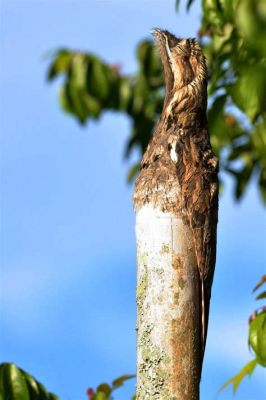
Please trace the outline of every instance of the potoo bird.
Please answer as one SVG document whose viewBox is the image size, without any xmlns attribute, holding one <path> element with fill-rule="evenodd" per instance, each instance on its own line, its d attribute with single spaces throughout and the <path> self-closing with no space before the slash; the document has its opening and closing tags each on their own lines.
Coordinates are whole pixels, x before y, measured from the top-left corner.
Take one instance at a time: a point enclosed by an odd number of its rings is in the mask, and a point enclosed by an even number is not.
<svg viewBox="0 0 266 400">
<path fill-rule="evenodd" d="M 194 251 L 198 268 L 200 313 L 201 317 L 199 323 L 201 327 L 201 360 L 203 360 L 206 340 L 211 290 L 215 265 L 216 253 L 216 233 L 218 209 L 218 160 L 211 147 L 206 116 L 207 100 L 207 71 L 205 59 L 199 44 L 195 39 L 179 39 L 167 31 L 155 28 L 153 32 L 161 57 L 164 73 L 166 94 L 163 109 L 152 139 L 145 152 L 136 186 L 134 197 L 135 208 L 138 209 L 146 203 L 150 203 L 166 212 L 171 211 L 180 216 L 192 233 Z"/>
</svg>

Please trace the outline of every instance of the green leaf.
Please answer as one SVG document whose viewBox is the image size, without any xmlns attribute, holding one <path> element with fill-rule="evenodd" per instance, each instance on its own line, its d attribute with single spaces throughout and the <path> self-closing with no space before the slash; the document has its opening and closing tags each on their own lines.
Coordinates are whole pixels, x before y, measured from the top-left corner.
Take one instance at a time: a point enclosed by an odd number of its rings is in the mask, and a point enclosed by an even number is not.
<svg viewBox="0 0 266 400">
<path fill-rule="evenodd" d="M 238 387 L 242 381 L 244 377 L 248 375 L 250 377 L 252 374 L 257 364 L 257 360 L 255 359 L 245 365 L 238 374 L 231 378 L 221 387 L 219 391 L 221 391 L 231 384 L 233 385 L 233 389 L 234 393 L 237 391 Z"/>
<path fill-rule="evenodd" d="M 84 89 L 86 85 L 87 75 L 87 71 L 88 67 L 87 58 L 84 54 L 80 53 L 76 53 L 73 57 L 72 60 L 69 75 L 71 82 L 71 84 L 76 87 L 74 88 L 79 88 Z"/>
<path fill-rule="evenodd" d="M 154 46 L 152 42 L 148 40 L 146 40 L 141 42 L 137 48 L 137 56 L 139 63 L 140 67 L 140 71 L 144 74 L 145 77 L 149 77 L 153 69 L 152 64 L 155 61 L 152 59 L 153 51 L 153 46 Z M 139 75 L 139 79 L 140 77 L 142 75 Z"/>
<path fill-rule="evenodd" d="M 262 199 L 265 205 L 266 205 L 266 168 L 264 169 L 262 169 L 259 178 L 259 185 Z"/>
<path fill-rule="evenodd" d="M 87 75 L 90 68 L 89 67 L 92 63 L 90 59 L 88 64 L 88 57 L 82 54 L 77 54 L 73 59 L 69 73 L 69 79 L 65 85 L 64 91 L 61 91 L 61 103 L 65 110 L 75 115 L 82 124 L 89 118 L 98 118 L 101 110 L 101 106 L 97 97 L 93 97 L 91 93 L 86 90 L 87 80 Z"/>
<path fill-rule="evenodd" d="M 136 116 L 136 115 L 141 113 L 144 107 L 144 101 L 147 88 L 146 89 L 145 84 L 142 79 L 139 79 L 137 83 L 133 88 L 132 99 L 132 103 L 130 106 L 129 110 L 128 110 L 131 115 Z"/>
<path fill-rule="evenodd" d="M 225 21 L 224 19 L 224 15 L 221 11 L 221 5 L 219 1 L 215 0 L 207 0 L 209 1 L 205 1 L 202 3 L 203 7 L 203 24 L 201 25 L 211 25 L 220 34 Z"/>
<path fill-rule="evenodd" d="M 0 383 L 1 391 L 5 400 L 30 400 L 30 398 L 28 390 L 27 385 L 23 376 L 23 373 L 13 364 L 5 363 L 0 365 Z"/>
<path fill-rule="evenodd" d="M 256 163 L 251 160 L 248 159 L 247 164 L 243 166 L 243 168 L 236 170 L 232 168 L 228 167 L 224 169 L 231 174 L 235 179 L 235 188 L 234 193 L 237 200 L 238 200 L 243 197 L 244 194 L 247 188 L 247 186 L 251 179 L 252 174 L 256 166 Z M 232 152 L 231 157 L 228 158 L 232 158 L 233 154 Z M 247 154 L 247 158 L 248 158 L 249 154 Z"/>
<path fill-rule="evenodd" d="M 43 385 L 37 381 L 31 375 L 20 369 L 13 364 L 9 363 L 4 363 L 0 365 L 0 400 L 60 400 L 57 396 L 51 393 L 48 393 Z"/>
<path fill-rule="evenodd" d="M 256 297 L 256 300 L 258 300 L 266 298 L 266 291 L 265 291 L 261 293 Z"/>
<path fill-rule="evenodd" d="M 93 396 L 93 400 L 109 400 L 109 397 L 103 392 L 98 392 Z"/>
<path fill-rule="evenodd" d="M 132 89 L 130 85 L 129 81 L 127 78 L 123 78 L 120 80 L 119 89 L 119 109 L 122 110 L 127 110 L 128 107 L 132 99 Z"/>
<path fill-rule="evenodd" d="M 140 163 L 137 163 L 133 165 L 128 172 L 127 177 L 127 181 L 130 182 L 134 179 L 140 170 Z"/>
<path fill-rule="evenodd" d="M 227 97 L 225 94 L 222 94 L 215 99 L 209 111 L 208 118 L 209 123 L 212 125 L 216 120 L 218 115 L 221 114 L 223 115 L 223 111 L 226 103 Z"/>
<path fill-rule="evenodd" d="M 194 1 L 195 0 L 188 0 L 187 3 L 186 8 L 188 12 L 190 8 Z"/>
<path fill-rule="evenodd" d="M 60 102 L 63 109 L 67 112 L 72 114 L 76 116 L 80 122 L 80 123 L 84 123 L 88 118 L 98 118 L 101 111 L 101 107 L 98 101 L 89 94 L 83 89 L 78 87 L 74 84 L 70 82 L 65 85 L 66 86 L 61 87 L 59 94 Z"/>
<path fill-rule="evenodd" d="M 241 170 L 237 172 L 236 177 L 235 192 L 235 196 L 238 201 L 244 194 L 247 188 L 247 186 L 249 182 L 253 171 L 255 166 L 255 164 L 249 163 L 248 165 L 244 166 Z"/>
<path fill-rule="evenodd" d="M 227 18 L 231 19 L 234 12 L 235 12 L 236 2 L 235 0 L 220 0 L 221 6 L 222 4 L 223 13 Z"/>
<path fill-rule="evenodd" d="M 87 88 L 89 93 L 93 96 L 103 101 L 107 99 L 110 91 L 110 87 L 108 79 L 108 74 L 107 67 L 96 57 L 91 56 L 89 59 L 89 65 L 87 77 Z"/>
<path fill-rule="evenodd" d="M 151 45 L 151 41 L 147 40 L 141 41 L 137 48 L 137 58 L 140 63 L 141 68 L 145 63 L 147 58 L 147 55 L 149 51 Z"/>
<path fill-rule="evenodd" d="M 123 375 L 115 379 L 112 383 L 112 388 L 113 390 L 118 388 L 122 386 L 125 382 L 127 380 L 131 379 L 135 377 L 135 375 L 131 374 L 127 374 Z"/>
<path fill-rule="evenodd" d="M 106 383 L 101 383 L 103 384 L 100 384 L 97 388 L 96 394 L 100 392 L 104 393 L 107 397 L 108 398 L 111 393 L 112 390 L 110 386 Z"/>
<path fill-rule="evenodd" d="M 85 118 L 88 117 L 98 118 L 100 115 L 102 110 L 99 101 L 95 98 L 91 96 L 87 93 L 86 92 L 82 92 L 82 101 L 86 111 L 85 112 Z"/>
<path fill-rule="evenodd" d="M 71 99 L 69 93 L 68 87 L 67 85 L 60 87 L 58 98 L 59 98 L 59 102 L 63 110 L 68 113 L 75 114 L 75 111 L 72 105 Z"/>
<path fill-rule="evenodd" d="M 136 77 L 136 81 L 137 85 L 141 85 L 145 87 L 147 93 L 152 93 L 153 89 L 157 89 L 163 85 L 162 75 L 162 71 L 161 62 L 158 53 L 158 51 L 153 42 L 149 40 L 145 40 L 140 43 L 137 49 L 137 56 L 139 63 L 139 72 Z"/>
<path fill-rule="evenodd" d="M 266 71 L 264 67 L 258 66 L 253 66 L 251 67 L 245 67 L 241 69 L 241 74 L 237 80 L 228 90 L 228 91 L 231 96 L 234 103 L 238 106 L 240 110 L 244 112 L 252 123 L 256 120 L 258 116 L 265 108 L 265 93 L 264 89 L 266 81 L 265 75 Z"/>
<path fill-rule="evenodd" d="M 224 113 L 224 109 L 226 104 L 227 96 L 223 94 L 223 95 L 217 97 L 214 101 L 212 105 L 209 110 L 208 115 L 209 128 L 211 136 L 211 141 L 214 148 L 216 152 L 223 145 L 227 144 L 230 140 L 229 135 L 225 136 L 225 132 L 228 132 L 228 127 L 225 122 Z"/>
<path fill-rule="evenodd" d="M 260 364 L 265 367 L 266 367 L 266 311 L 262 311 L 251 321 L 249 329 L 249 344 L 252 348 L 256 355 L 257 361 Z"/>
<path fill-rule="evenodd" d="M 179 11 L 180 0 L 176 0 L 175 5 L 176 11 Z"/>
<path fill-rule="evenodd" d="M 49 81 L 51 81 L 60 74 L 66 72 L 69 67 L 70 64 L 73 57 L 73 53 L 68 50 L 64 49 L 62 49 L 57 52 L 54 60 L 50 66 L 49 70 L 48 68 L 47 79 Z"/>
<path fill-rule="evenodd" d="M 258 289 L 265 283 L 266 283 L 266 275 L 263 275 L 257 285 L 253 288 L 253 292 L 254 292 Z"/>
<path fill-rule="evenodd" d="M 265 4 L 264 0 L 247 0 L 243 1 L 240 1 L 237 11 L 238 17 L 236 20 L 237 27 L 240 35 L 251 45 L 252 49 L 256 49 L 261 57 L 265 56 L 266 47 L 265 44 L 265 25 L 266 21 Z"/>
<path fill-rule="evenodd" d="M 45 386 L 38 382 L 38 386 L 40 394 L 40 400 L 49 400 L 49 396 L 48 391 L 47 393 Z"/>
<path fill-rule="evenodd" d="M 83 95 L 84 91 L 74 84 L 70 82 L 70 83 L 66 85 L 66 90 L 70 99 L 72 107 L 73 110 L 78 119 L 79 119 L 80 123 L 84 123 L 89 115 L 93 115 L 91 108 L 86 104 L 82 95 Z"/>
<path fill-rule="evenodd" d="M 49 400 L 59 400 L 59 397 L 52 393 L 49 393 Z"/>
<path fill-rule="evenodd" d="M 186 9 L 188 12 L 191 6 L 194 1 L 195 0 L 187 0 Z M 179 12 L 180 1 L 181 0 L 176 0 L 175 7 L 177 12 L 178 10 Z"/>
<path fill-rule="evenodd" d="M 32 376 L 21 370 L 21 371 L 23 374 L 28 388 L 29 394 L 31 400 L 38 400 L 41 398 L 38 384 L 34 378 Z"/>
</svg>

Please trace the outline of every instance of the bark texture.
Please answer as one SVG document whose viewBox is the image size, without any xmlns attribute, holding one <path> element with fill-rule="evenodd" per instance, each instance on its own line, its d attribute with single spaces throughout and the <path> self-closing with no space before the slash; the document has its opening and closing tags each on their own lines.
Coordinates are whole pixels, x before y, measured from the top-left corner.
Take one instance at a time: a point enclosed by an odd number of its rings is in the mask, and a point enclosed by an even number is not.
<svg viewBox="0 0 266 400">
<path fill-rule="evenodd" d="M 210 299 L 216 253 L 216 233 L 218 206 L 218 161 L 213 152 L 210 143 L 206 115 L 207 93 L 207 76 L 205 60 L 198 43 L 193 39 L 178 39 L 168 32 L 156 29 L 154 35 L 161 55 L 165 78 L 166 94 L 162 114 L 143 159 L 141 171 L 136 183 L 134 195 L 134 204 L 137 214 L 138 283 L 137 292 L 138 320 L 138 333 L 137 400 L 198 399 L 200 378 L 206 339 Z"/>
<path fill-rule="evenodd" d="M 198 286 L 199 282 L 197 264 L 189 230 L 182 220 L 167 212 L 163 212 L 150 206 L 145 206 L 137 214 L 136 231 L 137 235 L 138 279 L 137 294 L 138 316 L 138 346 L 137 399 L 141 400 L 148 399 L 160 400 L 179 399 L 193 400 L 198 398 L 200 371 L 200 344 Z"/>
</svg>

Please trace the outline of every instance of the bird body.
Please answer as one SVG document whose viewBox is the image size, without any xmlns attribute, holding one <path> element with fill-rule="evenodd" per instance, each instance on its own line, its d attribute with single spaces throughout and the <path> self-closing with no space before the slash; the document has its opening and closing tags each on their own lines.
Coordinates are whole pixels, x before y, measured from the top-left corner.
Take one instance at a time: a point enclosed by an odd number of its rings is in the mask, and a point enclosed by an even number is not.
<svg viewBox="0 0 266 400">
<path fill-rule="evenodd" d="M 206 339 L 211 291 L 216 257 L 216 231 L 218 216 L 218 160 L 211 147 L 206 116 L 207 98 L 207 71 L 205 59 L 199 45 L 195 39 L 178 39 L 167 31 L 156 29 L 153 32 L 161 56 L 164 73 L 166 93 L 163 109 L 152 139 L 144 155 L 141 166 L 141 171 L 136 183 L 134 198 L 134 205 L 137 210 L 148 202 L 166 212 L 171 212 L 179 216 L 191 230 L 192 234 L 194 251 L 197 262 L 199 282 L 199 290 L 201 313 L 201 360 L 203 360 Z"/>
</svg>

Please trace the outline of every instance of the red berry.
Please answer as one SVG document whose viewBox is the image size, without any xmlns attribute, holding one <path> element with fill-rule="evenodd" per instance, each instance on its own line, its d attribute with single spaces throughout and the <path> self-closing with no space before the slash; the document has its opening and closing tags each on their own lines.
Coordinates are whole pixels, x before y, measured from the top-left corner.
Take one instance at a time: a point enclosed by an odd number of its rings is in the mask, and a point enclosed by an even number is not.
<svg viewBox="0 0 266 400">
<path fill-rule="evenodd" d="M 92 398 L 94 395 L 94 390 L 92 388 L 88 388 L 87 390 L 87 394 L 90 400 L 91 398 L 92 400 Z"/>
</svg>

